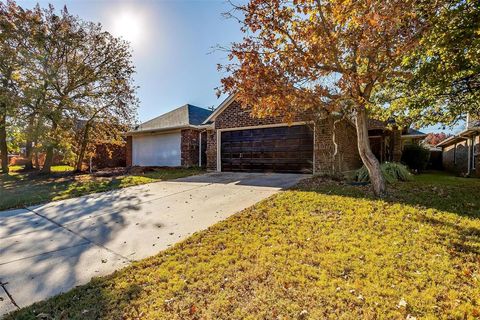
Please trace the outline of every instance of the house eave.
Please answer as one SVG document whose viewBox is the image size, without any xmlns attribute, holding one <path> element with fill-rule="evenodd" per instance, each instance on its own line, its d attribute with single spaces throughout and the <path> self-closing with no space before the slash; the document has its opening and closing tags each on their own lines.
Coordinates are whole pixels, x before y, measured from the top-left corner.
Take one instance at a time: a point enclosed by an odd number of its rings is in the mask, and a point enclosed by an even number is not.
<svg viewBox="0 0 480 320">
<path fill-rule="evenodd" d="M 461 132 L 457 134 L 450 137 L 436 145 L 436 147 L 444 147 L 456 142 L 465 140 L 472 136 L 472 135 L 476 133 L 480 133 L 480 127 L 474 127 L 476 128 L 471 128 L 464 130 Z"/>
<path fill-rule="evenodd" d="M 183 125 L 181 126 L 176 126 L 161 128 L 152 129 L 136 130 L 130 131 L 125 133 L 126 136 L 132 136 L 148 134 L 159 133 L 164 133 L 186 129 L 206 130 L 211 128 L 213 126 L 211 125 Z"/>
<path fill-rule="evenodd" d="M 414 134 L 410 135 L 406 134 L 408 135 L 401 135 L 402 140 L 403 139 L 414 138 L 426 138 L 427 136 L 427 134 Z"/>
<path fill-rule="evenodd" d="M 233 93 L 228 96 L 215 110 L 203 123 L 203 124 L 207 124 L 210 122 L 214 121 L 218 115 L 222 113 L 235 99 L 237 95 L 237 93 Z"/>
</svg>

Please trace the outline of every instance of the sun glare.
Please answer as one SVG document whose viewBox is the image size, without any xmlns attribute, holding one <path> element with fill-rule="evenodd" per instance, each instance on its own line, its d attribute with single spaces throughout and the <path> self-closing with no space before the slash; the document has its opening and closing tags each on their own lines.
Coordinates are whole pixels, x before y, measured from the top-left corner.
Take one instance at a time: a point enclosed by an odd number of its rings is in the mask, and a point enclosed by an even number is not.
<svg viewBox="0 0 480 320">
<path fill-rule="evenodd" d="M 148 29 L 148 13 L 135 7 L 124 7 L 122 8 L 115 9 L 110 12 L 110 20 L 107 26 L 108 30 L 115 36 L 120 37 L 129 42 L 130 42 L 134 49 L 139 49 L 144 43 L 147 37 Z"/>
</svg>

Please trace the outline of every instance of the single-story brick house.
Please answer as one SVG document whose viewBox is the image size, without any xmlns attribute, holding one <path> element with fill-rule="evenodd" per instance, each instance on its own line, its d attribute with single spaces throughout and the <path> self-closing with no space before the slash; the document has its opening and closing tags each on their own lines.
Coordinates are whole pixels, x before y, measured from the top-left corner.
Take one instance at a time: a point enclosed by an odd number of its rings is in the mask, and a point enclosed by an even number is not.
<svg viewBox="0 0 480 320">
<path fill-rule="evenodd" d="M 465 129 L 459 133 L 447 138 L 436 146 L 442 148 L 442 159 L 443 167 L 447 170 L 462 175 L 470 175 L 480 177 L 480 121 L 473 117 L 469 116 L 467 118 Z"/>
<path fill-rule="evenodd" d="M 284 122 L 284 117 L 274 116 L 259 118 L 252 116 L 250 109 L 242 107 L 232 94 L 220 104 L 213 112 L 188 105 L 142 124 L 127 134 L 127 153 L 130 157 L 127 161 L 128 165 L 157 166 L 201 166 L 213 171 L 289 172 L 320 173 L 344 172 L 361 167 L 361 160 L 358 152 L 355 126 L 350 120 L 331 117 L 321 119 L 307 114 L 298 116 L 290 123 Z M 368 128 L 373 140 L 380 136 L 380 149 L 376 150 L 384 161 L 399 161 L 401 156 L 402 141 L 406 141 L 408 133 L 404 134 L 399 130 L 389 130 L 384 122 L 375 121 L 375 127 Z M 202 122 L 184 119 L 181 125 L 169 119 L 175 114 L 184 112 L 181 108 L 190 108 L 204 117 Z"/>
</svg>

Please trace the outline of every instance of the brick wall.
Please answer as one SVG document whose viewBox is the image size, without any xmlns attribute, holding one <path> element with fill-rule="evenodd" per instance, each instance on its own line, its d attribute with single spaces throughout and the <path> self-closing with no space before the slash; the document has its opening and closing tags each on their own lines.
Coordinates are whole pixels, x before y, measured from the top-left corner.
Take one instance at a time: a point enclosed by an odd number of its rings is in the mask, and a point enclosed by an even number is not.
<svg viewBox="0 0 480 320">
<path fill-rule="evenodd" d="M 181 131 L 181 162 L 182 166 L 186 167 L 199 166 L 199 131 L 194 129 L 185 129 Z"/>
<path fill-rule="evenodd" d="M 241 127 L 257 126 L 273 124 L 281 123 L 285 122 L 282 116 L 271 116 L 263 118 L 256 118 L 251 115 L 251 109 L 247 108 L 243 109 L 238 102 L 234 101 L 222 113 L 218 115 L 215 121 L 215 129 L 219 129 Z M 309 117 L 305 116 L 302 116 L 298 115 L 292 122 L 305 121 Z"/>
<path fill-rule="evenodd" d="M 339 172 L 343 172 L 358 169 L 362 165 L 357 146 L 356 131 L 352 124 L 347 120 L 340 120 L 336 121 L 331 118 L 320 120 L 315 121 L 315 174 L 329 174 Z M 335 142 L 337 145 L 337 150 L 335 154 Z M 332 135 L 335 127 L 335 137 Z"/>
<path fill-rule="evenodd" d="M 445 169 L 452 172 L 459 174 L 466 174 L 468 170 L 468 149 L 465 140 L 460 142 L 444 147 L 443 152 L 442 162 Z"/>
<path fill-rule="evenodd" d="M 320 174 L 325 173 L 339 172 L 356 169 L 361 166 L 361 163 L 356 142 L 356 132 L 354 127 L 346 120 L 342 120 L 336 123 L 335 127 L 337 147 L 337 153 L 334 161 L 333 157 L 335 148 L 332 138 L 333 126 L 334 122 L 332 118 L 315 121 L 315 172 Z M 251 115 L 251 110 L 242 108 L 239 103 L 234 102 L 216 117 L 215 124 L 215 130 L 209 130 L 207 133 L 207 170 L 216 170 L 217 160 L 217 140 L 216 129 L 257 126 L 285 123 L 283 116 L 274 116 L 262 118 L 256 118 Z M 292 122 L 308 121 L 313 118 L 307 115 L 298 115 Z"/>
<path fill-rule="evenodd" d="M 327 174 L 335 172 L 337 170 L 338 166 L 337 162 L 333 160 L 334 155 L 335 151 L 335 147 L 332 134 L 333 132 L 333 123 L 334 123 L 332 118 L 326 118 L 328 119 L 319 120 L 315 121 L 315 143 L 314 147 L 315 159 L 315 174 Z M 338 137 L 338 131 L 340 130 L 335 130 Z"/>
<path fill-rule="evenodd" d="M 214 130 L 208 130 L 207 133 L 207 144 L 206 157 L 207 155 L 206 164 L 207 170 L 212 171 L 218 170 L 217 169 L 217 156 L 216 131 Z"/>
<path fill-rule="evenodd" d="M 126 157 L 126 165 L 127 167 L 131 167 L 132 165 L 132 136 L 127 136 L 126 143 L 126 153 L 125 151 Z"/>
<path fill-rule="evenodd" d="M 392 131 L 391 135 L 393 144 L 392 147 L 392 160 L 395 162 L 400 162 L 401 160 L 402 155 L 402 151 L 401 130 L 397 127 L 395 126 L 392 130 Z"/>
<path fill-rule="evenodd" d="M 356 129 L 353 124 L 347 120 L 343 120 L 335 126 L 336 130 L 336 138 L 338 145 L 338 149 L 339 149 L 336 161 L 338 162 L 338 167 L 337 171 L 343 172 L 353 170 L 360 168 L 363 164 L 360 157 L 358 149 Z"/>
</svg>

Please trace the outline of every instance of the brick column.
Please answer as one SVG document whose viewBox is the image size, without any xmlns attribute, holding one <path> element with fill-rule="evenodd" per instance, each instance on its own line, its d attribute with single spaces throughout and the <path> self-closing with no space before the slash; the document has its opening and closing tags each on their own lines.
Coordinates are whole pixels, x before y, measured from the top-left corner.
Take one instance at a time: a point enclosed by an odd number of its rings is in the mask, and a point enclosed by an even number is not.
<svg viewBox="0 0 480 320">
<path fill-rule="evenodd" d="M 126 165 L 127 167 L 131 167 L 132 165 L 132 136 L 127 136 L 126 151 Z"/>
<path fill-rule="evenodd" d="M 186 129 L 181 131 L 181 166 L 186 167 L 198 166 L 199 162 L 199 131 L 191 129 Z"/>
<path fill-rule="evenodd" d="M 314 144 L 315 162 L 314 164 L 315 168 L 315 174 L 333 174 L 340 169 L 335 166 L 334 154 L 335 148 L 333 141 L 333 119 L 329 117 L 325 119 L 317 119 L 315 122 L 315 146 Z M 338 125 L 336 130 L 337 136 L 336 140 L 338 145 L 339 130 Z"/>
<path fill-rule="evenodd" d="M 207 133 L 207 139 L 206 144 L 207 142 L 206 158 L 207 156 L 206 162 L 206 166 L 208 171 L 216 171 L 217 169 L 217 141 L 216 134 L 217 134 L 215 130 L 208 130 Z"/>
<path fill-rule="evenodd" d="M 395 162 L 400 162 L 402 154 L 401 133 L 401 129 L 400 129 L 396 126 L 395 125 L 392 129 L 392 133 L 391 137 L 392 139 L 391 143 L 393 144 L 392 151 L 392 161 Z"/>
</svg>

